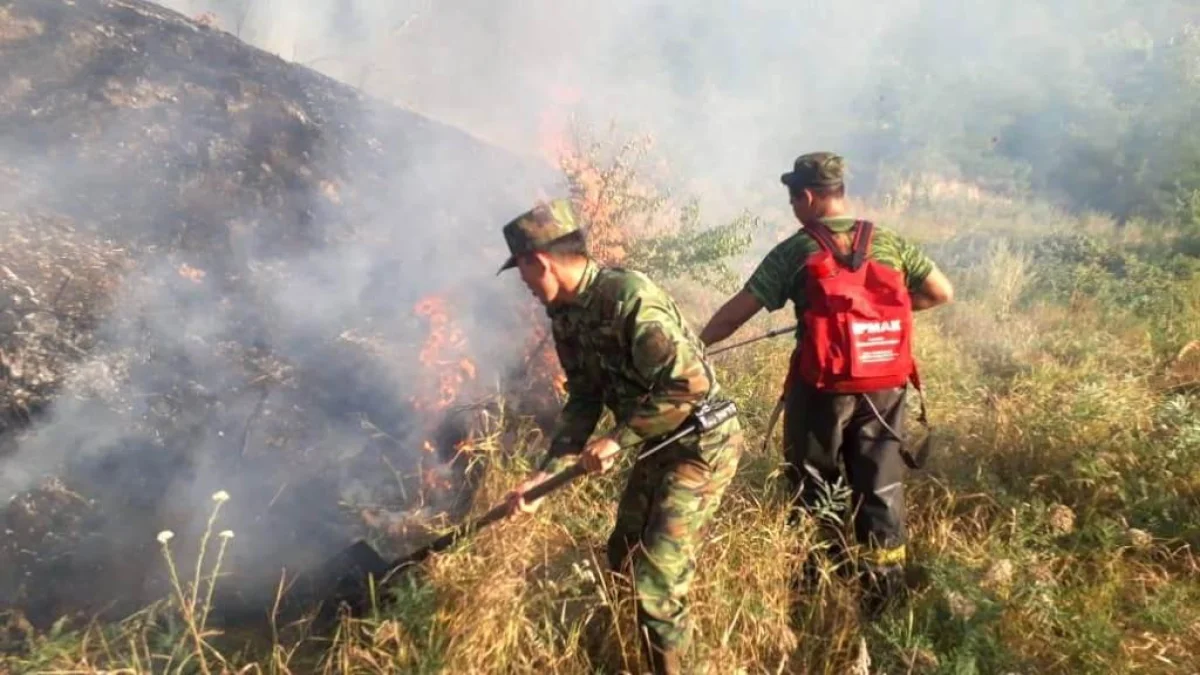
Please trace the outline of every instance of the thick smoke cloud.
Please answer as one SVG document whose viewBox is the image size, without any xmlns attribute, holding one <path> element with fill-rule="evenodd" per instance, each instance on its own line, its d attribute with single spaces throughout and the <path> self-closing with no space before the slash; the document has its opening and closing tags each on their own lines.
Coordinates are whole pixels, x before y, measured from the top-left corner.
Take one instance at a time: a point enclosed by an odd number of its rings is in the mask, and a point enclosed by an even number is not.
<svg viewBox="0 0 1200 675">
<path fill-rule="evenodd" d="M 186 558 L 219 490 L 232 494 L 221 525 L 237 531 L 227 584 L 270 589 L 283 565 L 293 572 L 318 563 L 367 529 L 368 518 L 410 517 L 415 523 L 458 507 L 462 465 L 448 463 L 472 420 L 447 408 L 496 392 L 519 359 L 522 340 L 531 333 L 528 299 L 513 279 L 494 276 L 505 253 L 498 226 L 554 187 L 554 170 L 540 161 L 499 151 L 453 128 L 362 98 L 353 90 L 245 47 L 229 36 L 197 29 L 174 13 L 138 2 L 18 2 L 0 12 L 0 44 L 7 70 L 0 83 L 0 174 L 0 225 L 6 269 L 1 315 L 9 325 L 0 356 L 7 384 L 0 484 L 4 538 L 0 540 L 0 607 L 16 603 L 38 621 L 50 621 L 78 606 L 127 612 L 164 593 L 155 532 L 172 528 Z M 49 401 L 20 419 L 14 393 L 36 388 Z M 63 477 L 57 486 L 38 488 L 50 476 Z"/>
<path fill-rule="evenodd" d="M 838 2 L 824 0 L 672 3 L 653 0 L 623 0 L 616 3 L 483 1 L 434 3 L 423 0 L 319 0 L 301 5 L 280 0 L 170 0 L 170 4 L 188 13 L 213 12 L 223 27 L 275 53 L 515 148 L 536 149 L 547 128 L 571 113 L 596 126 L 613 121 L 655 134 L 679 184 L 700 195 L 714 219 L 780 199 L 775 178 L 798 152 L 819 148 L 840 150 L 850 158 L 859 192 L 886 185 L 895 174 L 928 172 L 982 182 L 991 189 L 1034 189 L 1075 204 L 1126 213 L 1129 199 L 1101 194 L 1111 185 L 1074 176 L 1131 131 L 1128 113 L 1136 106 L 1171 107 L 1173 51 L 1196 36 L 1185 27 L 1200 20 L 1200 10 L 1190 3 L 1074 0 Z M 1169 144 L 1139 144 L 1142 162 L 1111 168 L 1113 184 L 1134 181 L 1138 168 L 1174 151 Z"/>
<path fill-rule="evenodd" d="M 877 46 L 897 23 L 907 22 L 919 3 L 904 2 L 868 7 L 866 3 L 703 3 L 473 2 L 462 3 L 323 1 L 298 5 L 267 0 L 177 0 L 169 4 L 187 13 L 213 12 L 224 30 L 237 30 L 252 43 L 409 107 L 516 149 L 535 150 L 570 114 L 597 126 L 612 121 L 654 134 L 665 146 L 679 180 L 715 191 L 712 202 L 762 186 L 803 147 L 844 145 L 853 129 L 849 114 L 863 93 Z M 723 212 L 736 212 L 741 205 L 725 204 Z"/>
</svg>

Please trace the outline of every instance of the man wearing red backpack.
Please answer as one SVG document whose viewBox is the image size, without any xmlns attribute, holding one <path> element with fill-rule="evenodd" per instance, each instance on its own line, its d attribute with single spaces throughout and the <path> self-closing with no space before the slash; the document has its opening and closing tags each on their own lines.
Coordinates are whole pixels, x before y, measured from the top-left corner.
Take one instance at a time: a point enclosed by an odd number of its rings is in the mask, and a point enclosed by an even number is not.
<svg viewBox="0 0 1200 675">
<path fill-rule="evenodd" d="M 797 157 L 792 171 L 781 176 L 802 229 L 775 247 L 760 264 L 742 290 L 723 305 L 700 334 L 705 346 L 724 340 L 763 308 L 773 312 L 792 300 L 798 321 L 797 344 L 784 388 L 786 474 L 800 510 L 812 512 L 845 474 L 853 498 L 855 539 L 865 547 L 864 606 L 873 615 L 904 590 L 905 532 L 904 480 L 907 468 L 915 463 L 902 443 L 906 388 L 910 382 L 920 387 L 911 353 L 912 313 L 950 302 L 952 285 L 925 254 L 894 232 L 847 214 L 842 157 L 821 151 Z"/>
</svg>

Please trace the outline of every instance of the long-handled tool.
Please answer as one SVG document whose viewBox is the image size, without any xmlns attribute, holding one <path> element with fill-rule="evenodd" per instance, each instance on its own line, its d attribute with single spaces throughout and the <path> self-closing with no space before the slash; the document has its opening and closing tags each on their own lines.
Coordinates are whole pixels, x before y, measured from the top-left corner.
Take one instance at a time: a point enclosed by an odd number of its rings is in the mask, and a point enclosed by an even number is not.
<svg viewBox="0 0 1200 675">
<path fill-rule="evenodd" d="M 798 327 L 798 324 L 786 327 L 772 330 L 758 336 L 729 345 L 712 350 L 707 351 L 707 356 L 711 357 L 724 352 L 760 341 L 795 332 Z"/>
<path fill-rule="evenodd" d="M 711 357 L 727 351 L 768 339 L 795 332 L 799 324 L 789 326 L 772 330 L 758 336 L 729 345 L 708 351 L 706 356 Z M 784 402 L 781 397 L 771 415 L 764 435 L 762 448 L 765 453 L 771 439 L 774 428 L 784 408 Z"/>
<path fill-rule="evenodd" d="M 385 584 L 407 569 L 424 561 L 433 554 L 446 549 L 486 527 L 509 516 L 512 510 L 508 502 L 495 506 L 481 516 L 442 536 L 410 554 L 389 562 L 365 541 L 359 540 L 343 551 L 324 566 L 317 578 L 328 581 L 327 588 L 332 589 L 322 609 L 328 610 L 345 604 L 353 615 L 362 612 L 369 597 L 371 587 Z M 665 439 L 640 453 L 636 461 L 644 460 L 685 437 L 713 429 L 736 416 L 738 410 L 732 401 L 705 402 L 697 407 L 681 427 Z M 561 488 L 587 473 L 580 462 L 553 475 L 524 493 L 524 500 L 535 501 Z"/>
</svg>

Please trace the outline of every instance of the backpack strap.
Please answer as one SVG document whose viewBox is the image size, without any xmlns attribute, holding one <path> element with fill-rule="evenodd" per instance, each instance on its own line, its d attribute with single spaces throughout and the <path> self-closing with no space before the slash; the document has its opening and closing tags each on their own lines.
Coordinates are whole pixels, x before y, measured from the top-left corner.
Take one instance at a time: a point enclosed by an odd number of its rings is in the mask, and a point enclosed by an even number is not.
<svg viewBox="0 0 1200 675">
<path fill-rule="evenodd" d="M 904 461 L 911 469 L 918 470 L 924 468 L 932 449 L 933 431 L 928 419 L 925 398 L 916 364 L 910 377 L 910 382 L 917 393 L 920 407 L 918 413 L 917 420 L 925 430 L 925 435 L 914 453 L 905 448 L 902 451 Z"/>
<path fill-rule="evenodd" d="M 919 470 L 925 467 L 932 448 L 933 432 L 928 420 L 924 393 L 921 386 L 918 372 L 915 366 L 909 380 L 918 395 L 920 405 L 917 420 L 925 430 L 925 435 L 919 443 L 915 453 L 909 448 L 908 437 L 888 424 L 871 398 L 865 394 L 857 394 L 870 408 L 878 421 L 893 439 L 900 442 L 899 452 L 903 461 L 909 469 Z"/>
<path fill-rule="evenodd" d="M 874 229 L 873 223 L 869 221 L 859 220 L 855 222 L 855 234 L 850 261 L 850 268 L 852 271 L 860 268 L 865 262 L 869 254 L 873 239 Z"/>
<path fill-rule="evenodd" d="M 826 226 L 818 221 L 814 221 L 804 223 L 803 231 L 816 241 L 819 247 L 830 253 L 838 263 L 844 267 L 848 267 L 850 261 L 840 250 L 833 239 L 832 234 Z"/>
<path fill-rule="evenodd" d="M 857 220 L 855 224 L 855 234 L 849 255 L 842 253 L 834 240 L 833 236 L 828 227 L 818 221 L 804 223 L 804 231 L 816 241 L 820 247 L 828 251 L 841 266 L 852 271 L 859 269 L 866 260 L 873 239 L 874 225 L 869 221 Z"/>
</svg>

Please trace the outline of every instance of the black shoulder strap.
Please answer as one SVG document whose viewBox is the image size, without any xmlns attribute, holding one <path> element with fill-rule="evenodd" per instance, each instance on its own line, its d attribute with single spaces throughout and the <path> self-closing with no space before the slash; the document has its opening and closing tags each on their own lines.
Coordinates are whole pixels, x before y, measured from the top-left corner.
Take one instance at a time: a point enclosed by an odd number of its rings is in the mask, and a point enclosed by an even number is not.
<svg viewBox="0 0 1200 675">
<path fill-rule="evenodd" d="M 874 224 L 869 221 L 860 220 L 855 222 L 855 234 L 849 268 L 852 270 L 858 270 L 865 262 L 869 253 L 872 242 L 874 230 Z"/>
<path fill-rule="evenodd" d="M 829 252 L 839 264 L 845 267 L 849 267 L 850 261 L 839 249 L 834 241 L 830 232 L 824 224 L 816 221 L 804 224 L 804 232 L 814 239 L 821 248 Z"/>
<path fill-rule="evenodd" d="M 874 225 L 869 221 L 860 220 L 855 222 L 855 234 L 850 255 L 846 255 L 841 252 L 833 239 L 832 234 L 824 224 L 819 222 L 805 223 L 804 229 L 821 247 L 829 252 L 840 265 L 852 271 L 859 269 L 865 261 L 869 253 L 874 231 Z"/>
</svg>

